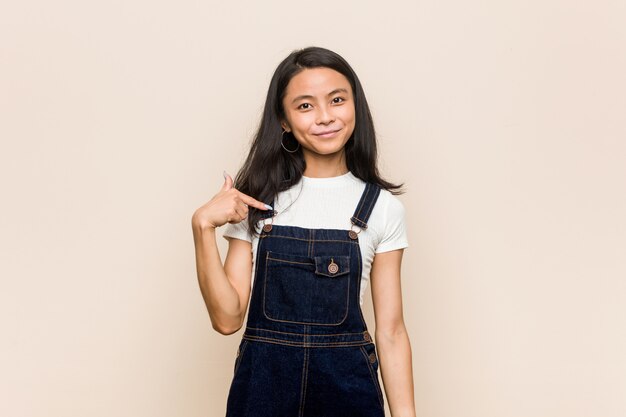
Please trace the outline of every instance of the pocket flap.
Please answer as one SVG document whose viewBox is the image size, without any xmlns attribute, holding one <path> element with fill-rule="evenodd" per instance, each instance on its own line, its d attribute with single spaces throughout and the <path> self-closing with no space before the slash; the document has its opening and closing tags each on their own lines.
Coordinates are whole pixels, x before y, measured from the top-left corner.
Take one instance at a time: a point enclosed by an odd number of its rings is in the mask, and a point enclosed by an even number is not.
<svg viewBox="0 0 626 417">
<path fill-rule="evenodd" d="M 350 256 L 314 256 L 316 269 L 315 272 L 316 274 L 328 277 L 334 277 L 341 276 L 350 272 Z"/>
</svg>

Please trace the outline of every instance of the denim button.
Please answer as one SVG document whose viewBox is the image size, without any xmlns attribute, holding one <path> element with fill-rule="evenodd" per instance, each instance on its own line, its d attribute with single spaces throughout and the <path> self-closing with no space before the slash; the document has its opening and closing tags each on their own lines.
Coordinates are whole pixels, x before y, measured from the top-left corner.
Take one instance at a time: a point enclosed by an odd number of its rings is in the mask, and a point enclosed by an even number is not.
<svg viewBox="0 0 626 417">
<path fill-rule="evenodd" d="M 263 226 L 263 231 L 267 233 L 268 233 L 272 230 L 272 226 L 271 224 L 267 224 Z"/>
<path fill-rule="evenodd" d="M 328 270 L 330 274 L 336 274 L 339 270 L 339 268 L 337 264 L 333 262 L 335 261 L 331 258 L 331 261 L 329 265 L 328 266 Z"/>
<path fill-rule="evenodd" d="M 370 363 L 372 363 L 372 364 L 376 362 L 376 357 L 375 353 L 371 353 L 369 356 Z"/>
<path fill-rule="evenodd" d="M 355 231 L 351 230 L 348 233 L 350 238 L 354 240 L 356 240 L 358 238 L 358 234 Z"/>
<path fill-rule="evenodd" d="M 347 278 L 350 271 L 350 256 L 344 255 L 326 255 L 322 256 L 314 256 L 315 266 L 315 275 L 330 277 L 336 279 L 342 277 Z"/>
<path fill-rule="evenodd" d="M 368 331 L 365 331 L 363 334 L 364 340 L 368 342 L 372 342 L 370 341 L 372 340 L 370 335 Z"/>
</svg>

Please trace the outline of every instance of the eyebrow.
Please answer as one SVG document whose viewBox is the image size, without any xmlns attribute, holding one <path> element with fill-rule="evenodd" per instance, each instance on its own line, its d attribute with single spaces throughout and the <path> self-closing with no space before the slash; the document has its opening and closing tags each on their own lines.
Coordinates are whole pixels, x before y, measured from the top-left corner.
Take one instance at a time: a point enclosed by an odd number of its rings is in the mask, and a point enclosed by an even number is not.
<svg viewBox="0 0 626 417">
<path fill-rule="evenodd" d="M 344 88 L 338 88 L 334 90 L 327 94 L 327 98 L 338 93 L 342 93 L 347 94 L 348 90 Z M 315 98 L 311 95 L 301 95 L 296 97 L 292 100 L 292 104 L 298 101 L 306 99 L 310 99 Z"/>
</svg>

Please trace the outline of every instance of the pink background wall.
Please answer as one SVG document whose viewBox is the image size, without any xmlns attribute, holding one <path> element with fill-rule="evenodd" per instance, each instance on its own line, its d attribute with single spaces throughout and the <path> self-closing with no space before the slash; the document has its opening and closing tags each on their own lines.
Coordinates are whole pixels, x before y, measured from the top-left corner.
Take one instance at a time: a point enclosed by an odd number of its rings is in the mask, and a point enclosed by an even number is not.
<svg viewBox="0 0 626 417">
<path fill-rule="evenodd" d="M 623 417 L 626 413 L 626 76 L 626 4 L 622 1 L 378 1 L 257 2 L 20 0 L 0 5 L 0 393 L 0 415 L 15 417 L 123 417 L 222 416 L 240 332 L 228 338 L 213 332 L 196 281 L 190 216 L 222 186 L 222 170 L 236 173 L 258 121 L 269 79 L 277 63 L 293 49 L 316 44 L 338 51 L 353 65 L 365 87 L 379 134 L 382 173 L 393 181 L 405 181 L 409 192 L 401 197 L 407 211 L 410 246 L 404 254 L 403 276 L 406 322 L 412 339 L 417 411 L 422 417 Z M 365 306 L 372 325 L 371 301 Z"/>
</svg>

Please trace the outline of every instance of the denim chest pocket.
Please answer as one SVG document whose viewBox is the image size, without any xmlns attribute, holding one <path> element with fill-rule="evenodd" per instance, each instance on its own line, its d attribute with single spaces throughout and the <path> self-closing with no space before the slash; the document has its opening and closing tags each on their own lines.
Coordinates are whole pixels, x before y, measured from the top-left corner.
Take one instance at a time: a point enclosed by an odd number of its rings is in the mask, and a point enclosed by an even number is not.
<svg viewBox="0 0 626 417">
<path fill-rule="evenodd" d="M 268 251 L 266 257 L 263 304 L 264 314 L 268 319 L 277 321 L 316 325 L 339 325 L 344 321 L 348 313 L 350 282 L 350 256 L 340 255 L 329 255 L 309 257 L 279 253 Z"/>
</svg>

